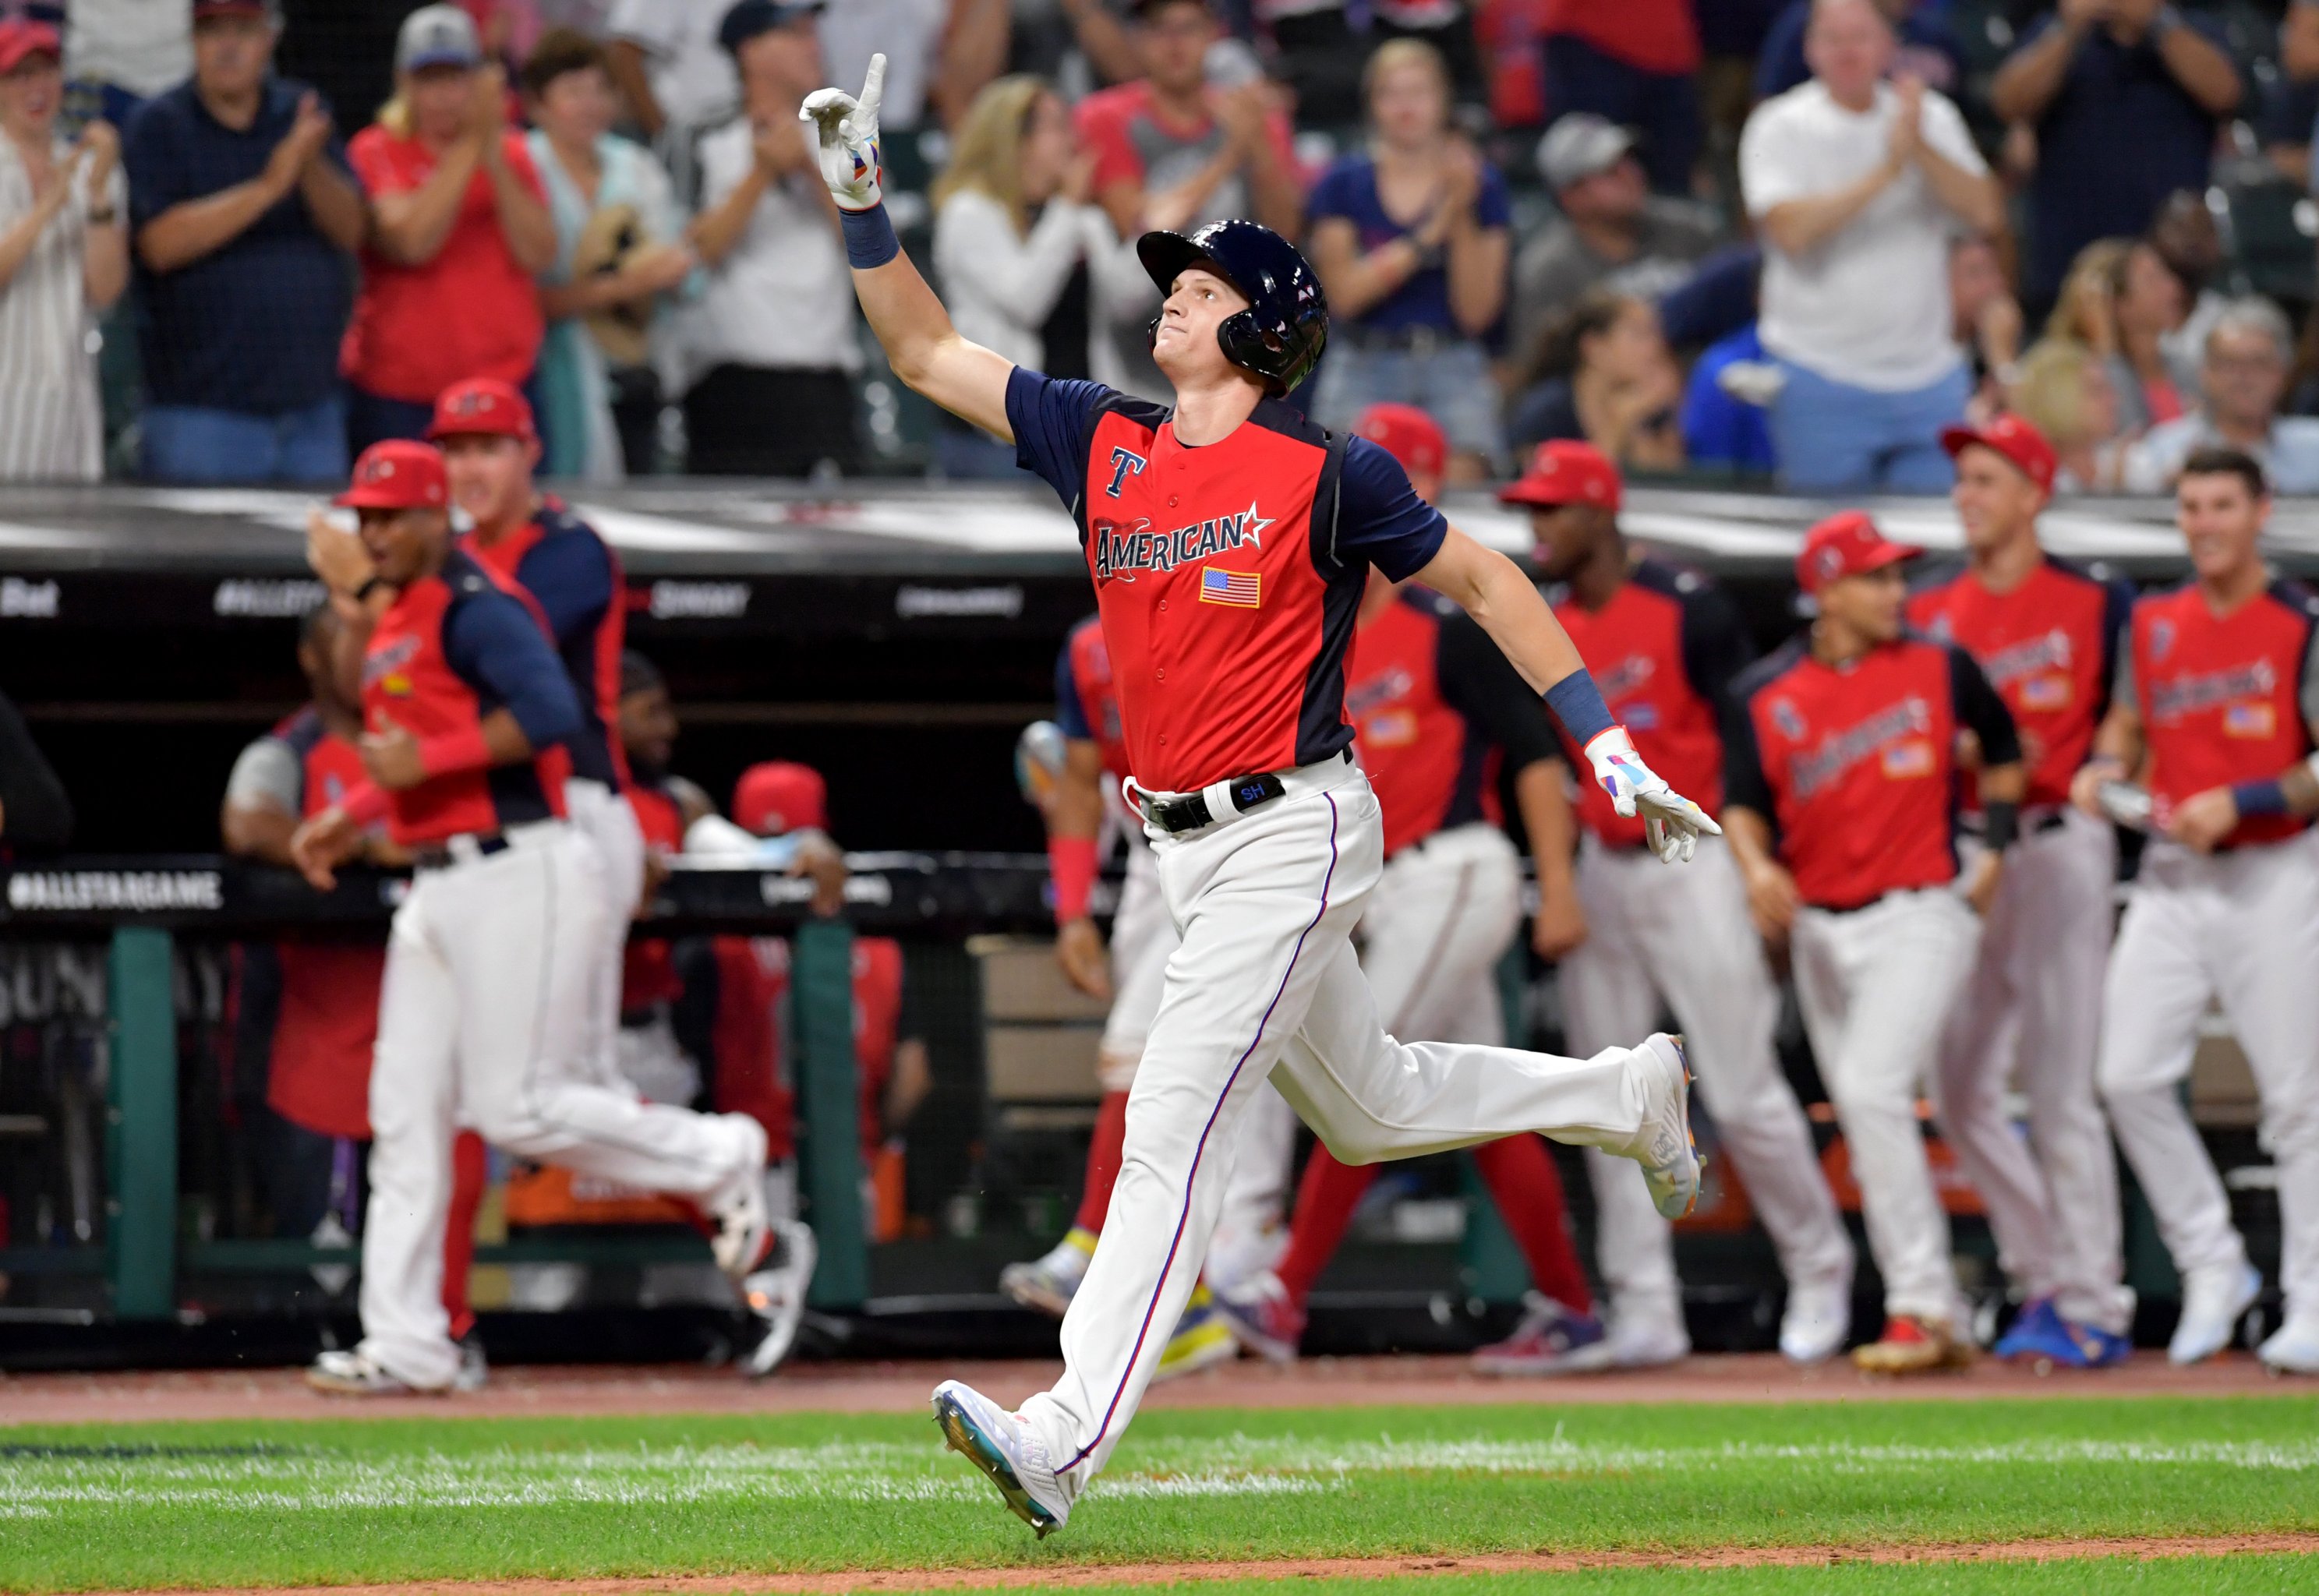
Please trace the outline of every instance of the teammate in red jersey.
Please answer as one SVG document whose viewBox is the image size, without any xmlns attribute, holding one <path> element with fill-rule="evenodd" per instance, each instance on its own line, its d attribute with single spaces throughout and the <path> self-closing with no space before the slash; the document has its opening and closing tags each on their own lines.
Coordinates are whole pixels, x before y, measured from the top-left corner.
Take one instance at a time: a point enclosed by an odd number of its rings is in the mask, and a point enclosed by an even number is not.
<svg viewBox="0 0 2319 1596">
<path fill-rule="evenodd" d="M 1401 1039 L 1503 1043 L 1505 1023 L 1494 969 L 1520 925 L 1520 868 L 1515 850 L 1499 825 L 1498 784 L 1510 779 L 1536 842 L 1551 849 L 1554 816 L 1567 819 L 1556 735 L 1543 706 L 1471 618 L 1430 592 L 1405 591 L 1372 567 L 1347 663 L 1346 705 L 1381 813 L 1385 866 L 1360 923 L 1361 960 L 1387 1032 Z M 1538 1138 L 1524 1133 L 1481 1143 L 1470 1150 L 1482 1177 L 1529 1267 L 1537 1290 L 1511 1336 L 1475 1354 L 1483 1372 L 1507 1375 L 1568 1374 L 1610 1366 L 1612 1353 L 1567 1231 L 1561 1180 Z M 1286 1251 L 1276 1267 L 1220 1292 L 1220 1303 L 1243 1342 L 1280 1362 L 1295 1357 L 1312 1288 L 1340 1242 L 1377 1167 L 1345 1163 L 1319 1145 L 1304 1168 Z M 1379 403 L 1362 414 L 1354 429 L 1403 466 L 1419 498 L 1435 502 L 1448 464 L 1448 443 L 1438 424 L 1414 406 Z"/>
<path fill-rule="evenodd" d="M 962 338 L 901 249 L 881 203 L 876 115 L 885 65 L 874 57 L 862 102 L 832 88 L 809 95 L 800 113 L 817 124 L 824 178 L 840 205 L 858 296 L 898 376 L 920 392 L 1016 447 L 1075 512 L 1119 690 L 1136 799 L 1183 937 L 1131 1095 L 1123 1165 L 1100 1246 L 1062 1326 L 1063 1377 L 1012 1413 L 954 1380 L 937 1387 L 934 1405 L 946 1439 L 992 1478 L 1011 1509 L 1042 1535 L 1057 1527 L 1116 1444 L 1197 1281 L 1241 1114 L 1268 1076 L 1338 1155 L 1356 1163 L 1469 1145 L 1525 1129 L 1627 1152 L 1669 1214 L 1695 1202 L 1699 1166 L 1687 1125 L 1688 1075 L 1677 1041 L 1663 1035 L 1583 1061 L 1475 1045 L 1399 1042 L 1385 1033 L 1349 938 L 1384 867 L 1379 807 L 1353 759 L 1344 699 L 1345 652 L 1371 564 L 1396 581 L 1415 577 L 1471 612 L 1574 735 L 1625 810 L 1643 812 L 1669 860 L 1687 856 L 1714 822 L 1647 770 L 1608 713 L 1570 643 L 1519 567 L 1452 528 L 1374 443 L 1330 436 L 1278 400 L 1311 373 L 1326 343 L 1327 303 L 1308 262 L 1267 229 L 1239 221 L 1141 239 L 1138 255 L 1166 298 L 1151 329 L 1154 358 L 1178 392 L 1172 409 L 1023 369 Z"/>
<path fill-rule="evenodd" d="M 1964 568 L 1921 588 L 1909 600 L 1910 623 L 1933 638 L 1970 651 L 2014 715 L 2028 773 L 2020 831 L 1984 927 L 1979 959 L 1942 1048 L 1937 1096 L 1942 1129 L 1986 1208 L 2004 1271 L 2026 1301 L 1995 1352 L 2072 1368 L 2115 1365 L 2129 1355 L 2134 1294 L 2123 1286 L 2122 1216 L 2113 1148 L 2093 1083 L 2103 977 L 2111 942 L 2116 859 L 2113 827 L 2069 807 L 2069 789 L 2107 709 L 2132 590 L 2117 580 L 2043 553 L 2035 521 L 2051 493 L 2057 457 L 2041 433 L 2021 418 L 2005 414 L 1979 428 L 1949 428 L 1942 439 L 1957 464 L 1953 494 L 1969 552 Z M 2004 1106 L 2017 1067 L 2029 1102 L 2029 1142 L 2023 1141 Z M 1965 847 L 1975 848 L 1980 807 L 1968 788 Z"/>
<path fill-rule="evenodd" d="M 1682 1028 L 1716 1127 L 1778 1252 L 1789 1286 L 1778 1345 L 1791 1362 L 1817 1364 L 1841 1350 L 1849 1332 L 1854 1251 L 1818 1166 L 1809 1126 L 1776 1057 L 1779 989 L 1749 922 L 1746 889 L 1728 848 L 1708 841 L 1690 870 L 1658 870 L 1638 822 L 1620 815 L 1598 788 L 1578 790 L 1576 863 L 1565 843 L 1552 870 L 1540 866 L 1542 953 L 1557 958 L 1557 984 L 1570 1046 L 1591 1050 L 1652 1023 L 1664 1000 Z M 1704 575 L 1633 552 L 1618 527 L 1624 484 L 1610 459 L 1586 443 L 1557 440 L 1539 446 L 1527 473 L 1499 497 L 1529 509 L 1538 569 L 1557 617 L 1646 758 L 1708 804 L 1719 801 L 1723 782 L 1722 705 L 1755 653 L 1734 606 Z M 1586 1156 L 1596 1199 L 1598 1260 L 1608 1289 L 1610 1349 L 1627 1366 L 1668 1361 L 1690 1348 L 1670 1230 L 1616 1162 L 1591 1150 Z"/>
<path fill-rule="evenodd" d="M 2177 519 L 2188 543 L 2195 580 L 2134 606 L 2126 666 L 2091 761 L 2077 774 L 2072 794 L 2088 813 L 2106 813 L 2104 787 L 2138 776 L 2147 784 L 2152 834 L 2109 962 L 2098 1078 L 2117 1139 L 2147 1196 L 2183 1285 L 2182 1310 L 2169 1356 L 2187 1365 L 2223 1349 L 2260 1288 L 2220 1179 L 2178 1095 L 2210 1002 L 2219 1000 L 2259 1085 L 2263 1139 L 2276 1166 L 2285 1316 L 2259 1354 L 2274 1370 L 2319 1375 L 2319 859 L 2310 817 L 2319 810 L 2319 597 L 2270 576 L 2259 546 L 2272 505 L 2261 465 L 2236 450 L 2193 452 L 2177 482 Z"/>
<path fill-rule="evenodd" d="M 391 932 L 370 1098 L 374 1141 L 360 1304 L 365 1339 L 354 1351 L 324 1353 L 308 1376 L 322 1389 L 356 1394 L 448 1387 L 458 1363 L 438 1294 L 455 1112 L 508 1151 L 625 1184 L 703 1198 L 717 1218 L 717 1260 L 736 1280 L 759 1267 L 772 1244 L 760 1186 L 765 1137 L 753 1121 L 651 1105 L 603 1083 L 587 1047 L 607 897 L 596 853 L 564 821 L 564 745 L 584 725 L 573 690 L 534 611 L 483 566 L 453 546 L 445 463 L 430 445 L 391 440 L 365 451 L 339 504 L 356 509 L 374 575 L 331 601 L 371 627 L 360 672 L 365 733 L 359 746 L 369 781 L 299 826 L 291 856 L 318 888 L 360 847 L 364 826 L 382 815 L 420 869 Z"/>
<path fill-rule="evenodd" d="M 1981 926 L 2016 828 L 2024 778 L 2013 719 L 1968 653 L 1906 633 L 1901 563 L 1921 552 L 1886 540 L 1865 514 L 1847 510 L 1812 527 L 1798 562 L 1799 584 L 1818 607 L 1809 632 L 1744 672 L 1734 686 L 1727 743 L 1725 828 L 1765 940 L 1787 940 L 1801 1012 L 1861 1188 L 1870 1247 L 1884 1283 L 1887 1321 L 1881 1339 L 1854 1352 L 1863 1368 L 1898 1375 L 1968 1363 L 1973 1351 L 1953 1272 L 1948 1229 L 1915 1114 L 1918 1093 L 1934 1071 L 1942 1030 L 1972 969 Z M 1962 733 L 1976 739 L 1986 846 L 1968 876 L 1958 874 L 1953 807 Z"/>
</svg>

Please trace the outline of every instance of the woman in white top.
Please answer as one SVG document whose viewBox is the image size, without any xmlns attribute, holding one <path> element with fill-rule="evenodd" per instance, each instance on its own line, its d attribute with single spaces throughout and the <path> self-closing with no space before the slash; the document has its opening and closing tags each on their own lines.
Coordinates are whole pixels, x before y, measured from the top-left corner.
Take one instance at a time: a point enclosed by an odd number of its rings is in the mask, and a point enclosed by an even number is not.
<svg viewBox="0 0 2319 1596">
<path fill-rule="evenodd" d="M 538 365 L 548 446 L 546 474 L 599 482 L 620 481 L 627 463 L 646 471 L 658 405 L 648 363 L 648 344 L 662 297 L 688 283 L 699 263 L 684 242 L 668 176 L 648 150 L 609 131 L 618 110 L 600 46 L 583 33 L 562 28 L 545 34 L 525 65 L 522 78 L 534 130 L 528 135 L 533 159 L 545 185 L 556 233 L 556 260 L 542 276 L 541 302 L 549 322 Z M 636 459 L 615 421 L 613 370 L 644 374 L 631 383 L 650 392 L 631 443 L 645 457 Z"/>
<path fill-rule="evenodd" d="M 995 80 L 978 95 L 960 131 L 952 161 L 934 185 L 934 262 L 960 334 L 1025 367 L 1055 374 L 1088 374 L 1088 348 L 1049 350 L 1045 332 L 1084 263 L 1098 270 L 1120 246 L 1102 210 L 1089 203 L 1093 158 L 1076 155 L 1069 116 L 1058 94 L 1037 77 L 1020 75 Z M 1010 478 L 1016 473 L 1014 447 L 960 424 L 939 433 L 937 460 L 952 477 Z M 1082 338 L 1088 325 L 1083 307 L 1076 323 Z"/>
<path fill-rule="evenodd" d="M 0 480 L 95 480 L 102 473 L 103 421 L 90 334 L 94 316 L 112 305 L 124 290 L 129 269 L 124 218 L 126 197 L 114 129 L 102 121 L 91 122 L 77 145 L 58 140 L 54 128 L 64 94 L 58 36 L 47 26 L 13 19 L 0 22 Z"/>
</svg>

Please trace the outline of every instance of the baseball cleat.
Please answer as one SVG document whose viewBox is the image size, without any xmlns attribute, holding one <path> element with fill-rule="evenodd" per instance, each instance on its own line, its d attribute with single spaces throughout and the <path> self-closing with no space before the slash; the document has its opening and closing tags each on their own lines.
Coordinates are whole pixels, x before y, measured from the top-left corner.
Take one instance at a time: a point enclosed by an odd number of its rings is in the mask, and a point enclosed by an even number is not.
<svg viewBox="0 0 2319 1596">
<path fill-rule="evenodd" d="M 1686 1216 L 1696 1204 L 1703 1166 L 1688 1118 L 1688 1095 L 1691 1078 L 1682 1037 L 1662 1032 L 1651 1036 L 1629 1056 L 1643 1067 L 1644 1104 L 1638 1131 L 1627 1145 L 1605 1150 L 1638 1161 L 1657 1212 L 1670 1221 Z"/>
<path fill-rule="evenodd" d="M 1779 1349 L 1787 1361 L 1805 1367 L 1825 1362 L 1842 1350 L 1850 1334 L 1853 1274 L 1848 1267 L 1839 1275 L 1791 1282 L 1779 1332 Z"/>
<path fill-rule="evenodd" d="M 1152 1381 L 1159 1383 L 1237 1358 L 1241 1348 L 1231 1324 L 1220 1314 L 1214 1299 L 1204 1285 L 1196 1286 L 1192 1300 L 1163 1351 Z"/>
<path fill-rule="evenodd" d="M 419 1388 L 399 1378 L 359 1351 L 323 1350 L 304 1374 L 307 1384 L 328 1394 L 350 1396 L 441 1395 L 450 1388 Z"/>
<path fill-rule="evenodd" d="M 2028 1302 L 1991 1350 L 1997 1358 L 2072 1369 L 2093 1369 L 2111 1366 L 2125 1361 L 2133 1350 L 2130 1339 L 2068 1319 L 2049 1296 Z"/>
<path fill-rule="evenodd" d="M 1972 1342 L 1944 1321 L 1909 1315 L 1889 1315 L 1881 1339 L 1854 1349 L 1854 1363 L 1863 1373 L 1903 1375 L 1969 1368 L 1977 1355 Z"/>
<path fill-rule="evenodd" d="M 1654 1294 L 1638 1298 L 1613 1298 L 1604 1317 L 1611 1366 L 1620 1368 L 1659 1367 L 1677 1363 L 1693 1350 L 1679 1302 Z"/>
<path fill-rule="evenodd" d="M 749 1276 L 740 1285 L 744 1306 L 766 1327 L 756 1344 L 739 1360 L 744 1373 L 753 1378 L 769 1375 L 786 1359 L 793 1347 L 807 1303 L 807 1294 L 817 1261 L 817 1243 L 812 1230 L 801 1222 L 789 1221 L 774 1223 L 781 1245 L 777 1262 Z"/>
<path fill-rule="evenodd" d="M 962 1454 L 993 1482 L 1014 1513 L 1033 1528 L 1040 1538 L 1066 1523 L 1070 1509 L 1043 1446 L 1025 1422 L 961 1382 L 946 1381 L 936 1387 L 932 1399 L 933 1415 L 950 1448 Z"/>
<path fill-rule="evenodd" d="M 2223 1267 L 2191 1272 L 2183 1278 L 2181 1315 L 2168 1348 L 2169 1360 L 2179 1366 L 2197 1364 L 2228 1348 L 2240 1320 L 2260 1294 L 2262 1277 L 2252 1267 L 2242 1261 Z"/>
<path fill-rule="evenodd" d="M 736 1197 L 714 1213 L 717 1227 L 711 1240 L 712 1253 L 717 1268 L 735 1282 L 744 1282 L 763 1267 L 774 1249 L 778 1237 L 760 1180 L 752 1179 L 741 1184 Z"/>
<path fill-rule="evenodd" d="M 2264 1366 L 2274 1373 L 2319 1375 L 2319 1315 L 2307 1314 L 2290 1320 L 2261 1344 L 2257 1353 Z"/>
<path fill-rule="evenodd" d="M 478 1334 L 473 1329 L 456 1340 L 460 1363 L 452 1381 L 452 1389 L 461 1394 L 484 1390 L 489 1379 L 489 1369 L 484 1348 Z"/>
<path fill-rule="evenodd" d="M 1002 1294 L 1017 1303 L 1060 1318 L 1065 1314 L 1082 1280 L 1098 1240 L 1093 1232 L 1075 1225 L 1061 1241 L 1039 1259 L 1011 1264 L 1003 1268 L 998 1283 Z"/>
<path fill-rule="evenodd" d="M 1471 1359 L 1475 1369 L 1484 1374 L 1514 1376 L 1550 1376 L 1605 1371 L 1613 1366 L 1612 1347 L 1601 1321 L 1594 1314 L 1583 1312 L 1534 1293 L 1514 1332 L 1503 1341 L 1476 1349 Z"/>
<path fill-rule="evenodd" d="M 1268 1269 L 1241 1283 L 1230 1293 L 1216 1295 L 1215 1311 L 1240 1343 L 1268 1361 L 1283 1366 L 1295 1361 L 1306 1321 L 1305 1310 L 1293 1300 L 1277 1275 Z"/>
</svg>

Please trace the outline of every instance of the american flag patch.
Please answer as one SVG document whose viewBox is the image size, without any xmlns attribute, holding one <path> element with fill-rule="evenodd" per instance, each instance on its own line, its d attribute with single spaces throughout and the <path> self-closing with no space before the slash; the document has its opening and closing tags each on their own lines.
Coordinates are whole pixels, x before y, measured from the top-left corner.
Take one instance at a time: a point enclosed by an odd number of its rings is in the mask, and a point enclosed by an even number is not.
<svg viewBox="0 0 2319 1596">
<path fill-rule="evenodd" d="M 2226 736 L 2247 739 L 2266 739 L 2275 735 L 2276 719 L 2273 706 L 2266 702 L 2228 704 L 2224 712 L 2223 729 Z"/>
<path fill-rule="evenodd" d="M 1204 602 L 1245 608 L 1260 608 L 1260 573 L 1252 572 L 1231 572 L 1210 567 L 1202 569 L 1200 600 Z"/>
</svg>

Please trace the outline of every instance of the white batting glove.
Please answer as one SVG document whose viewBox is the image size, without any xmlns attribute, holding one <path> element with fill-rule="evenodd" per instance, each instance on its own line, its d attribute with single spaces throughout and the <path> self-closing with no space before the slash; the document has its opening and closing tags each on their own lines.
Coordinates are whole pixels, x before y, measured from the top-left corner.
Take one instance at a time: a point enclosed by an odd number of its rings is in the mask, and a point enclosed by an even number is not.
<svg viewBox="0 0 2319 1596">
<path fill-rule="evenodd" d="M 856 212 L 870 210 L 881 203 L 881 158 L 879 139 L 879 116 L 887 58 L 881 53 L 872 55 L 860 99 L 833 87 L 816 91 L 803 102 L 799 117 L 817 128 L 820 167 L 826 185 L 841 209 Z"/>
<path fill-rule="evenodd" d="M 1596 735 L 1584 748 L 1595 780 L 1610 798 L 1616 812 L 1622 817 L 1643 816 L 1647 846 L 1665 863 L 1692 860 L 1700 834 L 1721 834 L 1719 825 L 1694 803 L 1676 793 L 1640 760 L 1625 728 L 1615 726 Z"/>
</svg>

